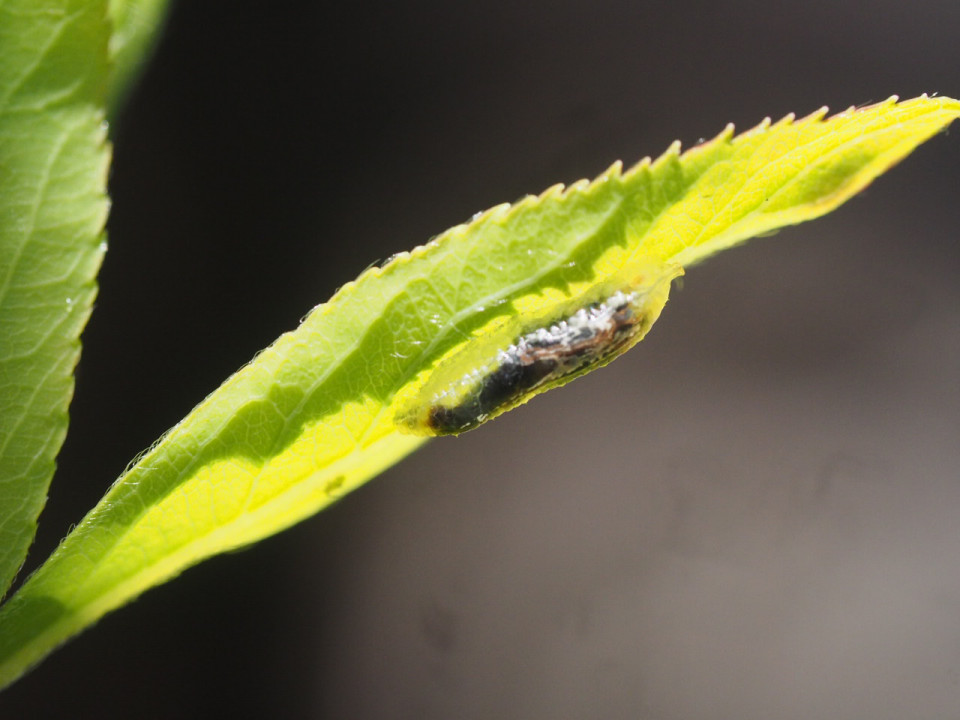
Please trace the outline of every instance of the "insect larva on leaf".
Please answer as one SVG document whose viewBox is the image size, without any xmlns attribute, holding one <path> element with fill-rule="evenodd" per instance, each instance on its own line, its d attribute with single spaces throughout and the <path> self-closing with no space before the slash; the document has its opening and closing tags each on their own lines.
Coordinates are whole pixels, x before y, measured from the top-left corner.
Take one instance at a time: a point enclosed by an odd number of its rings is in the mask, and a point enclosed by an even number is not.
<svg viewBox="0 0 960 720">
<path fill-rule="evenodd" d="M 679 267 L 653 264 L 641 270 L 624 271 L 578 295 L 533 316 L 521 314 L 513 318 L 491 337 L 478 336 L 468 340 L 465 346 L 440 362 L 430 373 L 412 399 L 402 404 L 396 415 L 396 421 L 401 430 L 422 435 L 446 435 L 462 433 L 526 402 L 540 392 L 562 385 L 587 372 L 610 362 L 642 339 L 659 315 L 667 299 L 671 280 L 683 272 Z"/>
</svg>

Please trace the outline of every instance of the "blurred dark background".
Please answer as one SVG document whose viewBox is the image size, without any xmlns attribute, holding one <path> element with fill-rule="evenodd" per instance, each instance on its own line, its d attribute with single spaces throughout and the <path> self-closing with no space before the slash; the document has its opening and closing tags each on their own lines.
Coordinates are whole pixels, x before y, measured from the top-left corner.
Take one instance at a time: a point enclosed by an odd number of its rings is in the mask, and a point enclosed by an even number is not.
<svg viewBox="0 0 960 720">
<path fill-rule="evenodd" d="M 213 559 L 110 616 L 62 649 L 0 698 L 1 718 L 647 718 L 651 719 L 960 718 L 960 300 L 960 130 L 956 126 L 832 216 L 729 252 L 689 271 L 648 340 L 618 363 L 461 438 L 435 442 L 326 512 L 246 551 Z M 153 62 L 116 125 L 110 239 L 96 311 L 86 332 L 69 435 L 28 567 L 37 565 L 134 457 L 249 358 L 372 262 L 422 242 L 488 206 L 660 152 L 677 137 L 688 147 L 732 121 L 744 130 L 763 118 L 935 92 L 960 94 L 960 5 L 955 0 L 807 2 L 432 1 L 347 4 L 194 0 L 176 4 Z"/>
</svg>

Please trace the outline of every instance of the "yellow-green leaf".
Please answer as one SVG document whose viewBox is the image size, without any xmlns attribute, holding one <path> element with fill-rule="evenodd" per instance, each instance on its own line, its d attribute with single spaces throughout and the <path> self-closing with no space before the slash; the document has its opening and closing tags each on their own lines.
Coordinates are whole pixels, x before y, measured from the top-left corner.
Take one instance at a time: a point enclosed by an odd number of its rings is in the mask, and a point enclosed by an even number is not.
<svg viewBox="0 0 960 720">
<path fill-rule="evenodd" d="M 404 424 L 420 429 L 432 403 L 458 404 L 497 371 L 502 353 L 523 336 L 568 320 L 580 309 L 604 303 L 621 289 L 640 293 L 633 301 L 647 328 L 665 303 L 669 281 L 682 267 L 758 233 L 819 216 L 831 210 L 960 115 L 960 103 L 952 99 L 923 97 L 901 103 L 892 100 L 825 119 L 825 113 L 761 125 L 737 137 L 731 129 L 682 155 L 676 144 L 654 162 L 644 161 L 624 173 L 618 163 L 598 178 L 497 207 L 349 283 L 219 388 L 132 466 L 22 590 L 0 612 L 0 682 L 8 683 L 56 645 L 112 609 L 210 555 L 260 539 L 314 513 L 415 449 L 424 438 L 400 431 Z M 509 401 L 513 404 L 574 377 L 586 368 L 577 368 Z"/>
</svg>

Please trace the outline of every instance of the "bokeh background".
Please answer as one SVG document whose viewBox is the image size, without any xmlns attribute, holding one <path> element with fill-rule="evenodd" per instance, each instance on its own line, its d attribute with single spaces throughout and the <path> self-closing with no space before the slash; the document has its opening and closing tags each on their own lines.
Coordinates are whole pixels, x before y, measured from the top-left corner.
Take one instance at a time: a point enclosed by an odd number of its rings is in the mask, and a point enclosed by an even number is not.
<svg viewBox="0 0 960 720">
<path fill-rule="evenodd" d="M 248 550 L 209 561 L 101 621 L 0 697 L 2 718 L 333 718 L 954 719 L 960 716 L 960 353 L 960 130 L 956 126 L 832 216 L 748 244 L 690 270 L 648 340 L 611 366 L 460 438 L 438 440 L 324 513 Z M 764 118 L 928 93 L 960 94 L 960 5 L 955 0 L 717 1 L 427 0 L 406 3 L 202 0 L 176 3 L 152 64 L 116 125 L 109 249 L 78 375 L 72 423 L 29 566 L 37 564 L 136 455 L 249 358 L 372 262 L 418 244 L 490 205 L 602 172 L 612 161 L 659 154 L 676 137 L 688 146 L 734 122 L 743 130 Z"/>
</svg>

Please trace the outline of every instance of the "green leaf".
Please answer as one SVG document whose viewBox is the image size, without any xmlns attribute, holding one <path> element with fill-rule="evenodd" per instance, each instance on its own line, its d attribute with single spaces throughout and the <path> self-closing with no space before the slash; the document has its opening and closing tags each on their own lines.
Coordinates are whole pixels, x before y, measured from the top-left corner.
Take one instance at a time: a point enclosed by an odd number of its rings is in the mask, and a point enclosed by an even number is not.
<svg viewBox="0 0 960 720">
<path fill-rule="evenodd" d="M 108 93 L 109 116 L 113 118 L 137 77 L 141 72 L 155 45 L 164 21 L 168 7 L 168 0 L 110 0 L 108 12 L 113 28 L 109 44 L 110 57 L 113 64 Z"/>
<path fill-rule="evenodd" d="M 108 28 L 105 4 L 83 0 L 7 0 L 0 4 L 0 46 L 4 52 L 0 70 L 0 538 L 0 594 L 5 592 L 23 561 L 33 536 L 67 426 L 67 408 L 73 392 L 72 372 L 80 353 L 79 335 L 88 317 L 96 291 L 94 279 L 104 252 L 102 232 L 107 212 L 105 187 L 109 150 L 105 140 L 103 105 L 107 65 Z"/>
<path fill-rule="evenodd" d="M 613 307 L 617 291 L 628 293 L 645 331 L 665 302 L 670 279 L 685 265 L 757 233 L 819 216 L 843 202 L 960 114 L 960 102 L 924 97 L 898 104 L 894 100 L 825 119 L 823 111 L 804 119 L 765 123 L 735 138 L 731 129 L 682 155 L 676 144 L 655 162 L 646 160 L 624 173 L 618 164 L 591 183 L 584 181 L 493 209 L 344 286 L 329 302 L 314 309 L 296 331 L 284 335 L 197 407 L 132 466 L 38 572 L 0 612 L 0 682 L 10 682 L 59 643 L 114 608 L 208 556 L 258 540 L 316 512 L 412 451 L 425 439 L 405 431 L 429 432 L 430 403 L 459 403 L 496 374 L 517 333 L 536 334 L 586 308 Z M 576 367 L 538 387 L 527 384 L 510 405 L 572 378 L 590 367 Z M 599 366 L 626 348 L 616 347 L 609 355 L 587 354 Z M 607 340 L 592 338 L 593 347 L 613 348 Z M 571 355 L 572 342 L 552 350 Z"/>
</svg>

